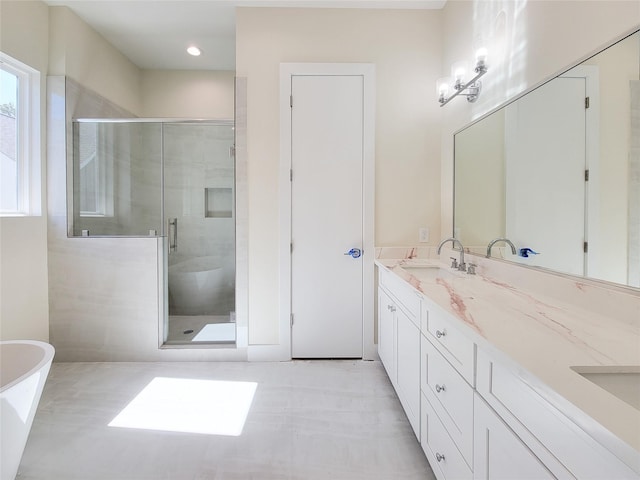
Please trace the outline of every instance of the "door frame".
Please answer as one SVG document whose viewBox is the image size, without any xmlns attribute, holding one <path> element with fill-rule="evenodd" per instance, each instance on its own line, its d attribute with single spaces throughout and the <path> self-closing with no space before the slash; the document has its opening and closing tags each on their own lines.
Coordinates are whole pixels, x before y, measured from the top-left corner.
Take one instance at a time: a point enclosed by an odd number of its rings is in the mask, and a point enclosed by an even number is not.
<svg viewBox="0 0 640 480">
<path fill-rule="evenodd" d="M 374 332 L 374 217 L 375 199 L 374 195 L 375 171 L 375 65 L 358 63 L 281 63 L 280 68 L 280 118 L 279 221 L 279 279 L 279 340 L 282 361 L 292 359 L 291 328 L 291 303 L 292 299 L 291 270 L 292 196 L 291 169 L 292 165 L 291 138 L 291 110 L 290 99 L 293 76 L 303 75 L 314 76 L 362 76 L 363 80 L 363 223 L 363 306 L 363 360 L 372 360 L 376 358 Z"/>
<path fill-rule="evenodd" d="M 584 275 L 589 276 L 596 272 L 602 272 L 600 253 L 602 245 L 599 233 L 600 229 L 600 124 L 600 92 L 599 67 L 594 65 L 579 65 L 559 76 L 565 78 L 584 78 L 586 95 L 589 99 L 589 108 L 585 109 L 585 166 L 589 171 L 589 181 L 585 183 L 585 240 L 588 244 L 588 251 L 585 255 L 584 268 Z"/>
</svg>

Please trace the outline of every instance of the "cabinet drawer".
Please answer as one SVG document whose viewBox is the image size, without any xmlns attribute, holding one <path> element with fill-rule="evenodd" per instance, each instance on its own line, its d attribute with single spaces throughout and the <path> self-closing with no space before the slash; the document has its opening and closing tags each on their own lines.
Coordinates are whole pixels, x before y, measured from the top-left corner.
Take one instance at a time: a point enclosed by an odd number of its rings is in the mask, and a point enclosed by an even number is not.
<svg viewBox="0 0 640 480">
<path fill-rule="evenodd" d="M 399 306 L 403 309 L 414 324 L 420 329 L 420 321 L 422 298 L 420 294 L 411 287 L 408 283 L 389 271 L 380 269 L 379 282 L 398 302 Z"/>
<path fill-rule="evenodd" d="M 432 302 L 425 302 L 425 313 L 423 316 L 422 330 L 428 334 L 428 338 L 450 363 L 462 376 L 471 386 L 474 386 L 475 360 L 475 345 L 471 339 L 463 334 L 454 326 L 458 319 L 453 318 L 446 312 Z"/>
<path fill-rule="evenodd" d="M 473 389 L 444 358 L 435 348 L 428 339 L 421 336 L 421 387 L 423 393 L 437 413 L 441 421 L 469 465 L 472 465 L 473 451 Z"/>
<path fill-rule="evenodd" d="M 426 456 L 438 480 L 472 480 L 472 471 L 467 465 L 463 457 L 456 447 L 431 405 L 423 394 L 421 397 L 421 445 Z"/>
<path fill-rule="evenodd" d="M 478 392 L 484 399 L 503 419 L 509 426 L 545 464 L 559 479 L 568 469 L 572 477 L 588 479 L 614 478 L 619 479 L 638 479 L 638 475 L 603 446 L 597 442 L 581 428 L 539 394 L 537 390 L 521 377 L 479 349 L 478 354 Z"/>
</svg>

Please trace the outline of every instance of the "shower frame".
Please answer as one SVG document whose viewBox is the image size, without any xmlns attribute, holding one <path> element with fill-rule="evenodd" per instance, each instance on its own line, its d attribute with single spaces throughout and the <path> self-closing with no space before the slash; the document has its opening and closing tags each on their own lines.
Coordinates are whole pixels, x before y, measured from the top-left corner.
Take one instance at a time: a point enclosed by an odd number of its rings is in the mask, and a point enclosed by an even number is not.
<svg viewBox="0 0 640 480">
<path fill-rule="evenodd" d="M 227 348 L 238 348 L 238 334 L 236 330 L 236 339 L 233 343 L 201 342 L 195 343 L 174 344 L 170 345 L 166 343 L 169 327 L 168 261 L 170 244 L 168 237 L 169 230 L 165 220 L 165 174 L 164 131 L 165 125 L 179 125 L 230 126 L 234 131 L 234 137 L 232 146 L 234 158 L 234 165 L 233 182 L 234 188 L 233 203 L 235 212 L 237 204 L 237 191 L 235 187 L 237 182 L 236 133 L 236 122 L 230 119 L 178 118 L 162 118 L 82 118 L 72 119 L 73 131 L 71 132 L 73 145 L 75 138 L 75 125 L 82 123 L 125 124 L 130 123 L 153 123 L 160 124 L 160 221 L 160 230 L 154 235 L 83 235 L 79 236 L 74 233 L 74 210 L 75 206 L 74 177 L 74 161 L 68 162 L 67 167 L 67 238 L 157 238 L 158 266 L 158 349 L 193 349 L 222 347 Z M 234 235 L 235 239 L 234 256 L 234 275 L 237 280 L 237 216 L 234 215 Z"/>
</svg>

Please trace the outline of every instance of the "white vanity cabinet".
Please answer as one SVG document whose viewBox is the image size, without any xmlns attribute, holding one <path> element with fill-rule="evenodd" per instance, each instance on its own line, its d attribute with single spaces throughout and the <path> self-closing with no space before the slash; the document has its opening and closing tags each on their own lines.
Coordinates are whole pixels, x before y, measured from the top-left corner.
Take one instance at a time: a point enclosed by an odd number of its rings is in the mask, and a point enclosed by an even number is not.
<svg viewBox="0 0 640 480">
<path fill-rule="evenodd" d="M 639 480 L 640 459 L 616 438 L 545 383 L 544 377 L 540 380 L 494 344 L 488 328 L 480 334 L 465 322 L 474 322 L 473 316 L 458 318 L 443 302 L 448 301 L 447 291 L 438 290 L 439 284 L 421 283 L 419 291 L 410 286 L 415 277 L 379 268 L 378 341 L 379 354 L 414 430 L 438 480 L 516 480 L 536 479 Z M 433 288 L 435 293 L 431 298 L 428 289 Z"/>
<path fill-rule="evenodd" d="M 389 272 L 380 269 L 379 274 L 378 305 L 378 353 L 394 387 L 417 438 L 420 438 L 420 334 L 421 296 L 407 284 Z"/>
</svg>

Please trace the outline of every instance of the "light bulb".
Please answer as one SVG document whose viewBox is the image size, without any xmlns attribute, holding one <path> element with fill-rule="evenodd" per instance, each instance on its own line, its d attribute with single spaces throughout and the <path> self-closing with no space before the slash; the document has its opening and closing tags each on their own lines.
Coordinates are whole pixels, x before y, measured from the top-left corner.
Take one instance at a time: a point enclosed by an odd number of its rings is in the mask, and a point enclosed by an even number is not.
<svg viewBox="0 0 640 480">
<path fill-rule="evenodd" d="M 440 103 L 444 102 L 448 96 L 450 88 L 451 80 L 449 77 L 444 77 L 439 79 L 436 83 L 436 88 L 438 96 Z"/>
<path fill-rule="evenodd" d="M 480 47 L 476 52 L 476 62 L 481 62 L 479 61 L 485 62 L 488 54 L 487 48 L 483 47 Z"/>
<path fill-rule="evenodd" d="M 488 53 L 487 48 L 481 47 L 476 50 L 476 64 L 475 69 L 476 73 L 480 73 L 482 71 L 486 71 L 487 67 L 487 59 Z"/>
<path fill-rule="evenodd" d="M 446 77 L 445 78 L 439 79 L 437 83 L 437 90 L 438 94 L 442 94 L 446 95 L 449 91 L 450 87 L 449 84 L 449 79 L 450 78 Z"/>
<path fill-rule="evenodd" d="M 454 83 L 454 88 L 459 89 L 465 82 L 465 76 L 466 78 L 469 70 L 467 61 L 458 61 L 452 65 L 452 69 L 451 70 Z"/>
</svg>

